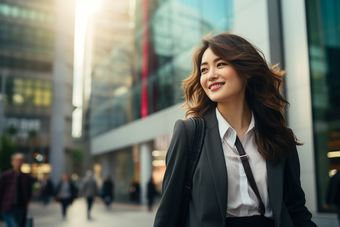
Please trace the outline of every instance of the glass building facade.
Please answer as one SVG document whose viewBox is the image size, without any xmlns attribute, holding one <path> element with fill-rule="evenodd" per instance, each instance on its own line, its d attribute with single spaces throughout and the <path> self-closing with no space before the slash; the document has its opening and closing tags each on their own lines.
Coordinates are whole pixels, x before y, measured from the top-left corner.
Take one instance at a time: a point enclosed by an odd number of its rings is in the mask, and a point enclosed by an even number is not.
<svg viewBox="0 0 340 227">
<path fill-rule="evenodd" d="M 41 9 L 36 9 L 32 7 L 28 7 L 23 5 L 9 4 L 0 1 L 0 16 L 2 19 L 0 26 L 0 49 L 15 50 L 22 52 L 42 54 L 46 54 L 50 57 L 53 56 L 54 40 L 54 27 L 49 25 L 54 25 L 54 12 Z M 25 62 L 23 67 L 39 67 L 39 62 Z M 17 61 L 14 59 L 1 59 L 2 64 L 9 64 Z M 22 21 L 26 23 L 13 23 L 13 21 Z M 28 23 L 32 26 L 27 26 Z M 16 66 L 16 63 L 12 63 L 15 65 Z"/>
<path fill-rule="evenodd" d="M 15 127 L 16 131 L 13 141 L 17 150 L 24 153 L 28 162 L 37 164 L 49 161 L 50 134 L 51 130 L 50 126 L 52 109 L 52 101 L 53 83 L 52 85 L 55 40 L 55 1 L 42 0 L 14 1 L 0 0 L 0 88 L 1 86 L 3 73 L 6 72 L 5 95 L 5 105 L 4 118 L 0 124 L 3 124 L 5 133 L 11 128 Z M 41 153 L 45 157 L 41 160 L 35 160 L 32 154 L 36 152 Z M 37 132 L 33 143 L 29 135 L 33 131 Z M 37 177 L 34 170 L 33 176 Z"/>
<path fill-rule="evenodd" d="M 8 105 L 23 106 L 50 107 L 51 103 L 51 82 L 42 80 L 22 78 L 18 77 L 8 78 L 6 81 L 6 101 Z M 1 81 L 0 84 L 1 86 Z"/>
<path fill-rule="evenodd" d="M 191 53 L 194 48 L 199 45 L 202 37 L 211 32 L 231 31 L 233 24 L 233 0 L 216 0 L 213 4 L 206 0 L 199 1 L 189 0 L 133 0 L 129 1 L 103 0 L 99 12 L 92 14 L 89 19 L 85 43 L 84 90 L 84 100 L 88 100 L 88 107 L 84 109 L 83 137 L 89 136 L 89 140 L 126 124 L 146 117 L 172 106 L 180 104 L 184 99 L 181 89 L 182 80 L 189 76 L 192 68 Z M 154 151 L 149 164 L 143 163 L 142 144 L 129 144 L 103 156 L 97 156 L 97 161 L 102 167 L 103 178 L 109 173 L 115 181 L 116 187 L 115 195 L 118 201 L 129 201 L 129 188 L 133 182 L 140 182 L 142 189 L 144 184 L 142 167 L 151 169 L 155 182 L 160 186 L 165 171 L 164 157 L 171 135 L 162 135 L 147 142 L 148 149 L 157 150 L 158 156 Z"/>
<path fill-rule="evenodd" d="M 340 2 L 336 0 L 320 1 L 322 0 L 307 0 L 306 7 L 308 31 L 308 41 L 310 65 L 310 74 L 314 136 L 315 155 L 317 191 L 317 203 L 319 211 L 325 211 L 322 206 L 325 201 L 327 186 L 330 179 L 340 167 L 340 88 L 340 26 Z"/>
<path fill-rule="evenodd" d="M 194 47 L 200 44 L 201 37 L 212 31 L 217 32 L 232 30 L 233 20 L 233 1 L 229 0 L 225 1 L 219 0 L 212 3 L 206 0 L 197 1 L 191 0 L 138 0 L 115 3 L 115 1 L 103 1 L 102 10 L 100 15 L 101 19 L 93 18 L 95 30 L 94 46 L 94 62 L 92 74 L 90 105 L 88 110 L 89 136 L 93 137 L 171 106 L 184 101 L 181 86 L 182 80 L 189 76 L 191 72 L 191 52 Z M 113 23 L 109 25 L 105 23 L 105 19 Z M 115 13 L 114 18 L 109 12 Z M 109 47 L 107 41 L 111 42 Z M 120 8 L 122 12 L 117 12 Z M 119 35 L 115 32 L 119 31 Z"/>
<path fill-rule="evenodd" d="M 50 107 L 51 103 L 51 82 L 53 66 L 54 42 L 54 17 L 55 15 L 53 2 L 45 2 L 41 7 L 37 7 L 34 1 L 29 1 L 25 4 L 15 1 L 0 1 L 0 69 L 6 69 L 9 73 L 6 83 L 6 105 Z"/>
</svg>

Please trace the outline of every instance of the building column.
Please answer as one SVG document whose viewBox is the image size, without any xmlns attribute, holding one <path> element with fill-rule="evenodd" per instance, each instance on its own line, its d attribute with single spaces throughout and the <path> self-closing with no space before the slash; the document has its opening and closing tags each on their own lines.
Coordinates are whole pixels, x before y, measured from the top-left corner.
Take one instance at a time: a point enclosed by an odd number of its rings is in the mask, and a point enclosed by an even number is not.
<svg viewBox="0 0 340 227">
<path fill-rule="evenodd" d="M 285 63 L 287 70 L 287 75 L 285 75 L 285 83 L 287 100 L 290 104 L 290 108 L 287 112 L 288 116 L 288 126 L 292 129 L 299 140 L 306 144 L 298 147 L 300 161 L 301 177 L 301 185 L 304 190 L 306 199 L 306 206 L 310 211 L 317 212 L 317 197 L 315 169 L 313 130 L 312 107 L 310 77 L 310 65 L 308 51 L 308 41 L 306 15 L 306 8 L 304 0 L 286 0 L 281 1 L 282 7 L 284 43 Z"/>
<path fill-rule="evenodd" d="M 51 121 L 50 141 L 50 162 L 52 169 L 50 177 L 54 184 L 58 183 L 62 174 L 66 171 L 65 154 L 66 148 L 71 148 L 72 140 L 72 135 L 68 132 L 71 124 L 72 123 L 66 119 L 70 119 L 73 110 L 70 88 L 72 88 L 73 68 L 70 66 L 73 62 L 73 49 L 69 49 L 73 46 L 72 36 L 74 32 L 74 24 L 69 21 L 74 19 L 75 5 L 75 1 L 57 0 L 56 3 L 56 15 L 55 48 L 53 70 L 53 93 Z M 66 2 L 68 6 L 66 11 L 65 6 Z"/>
<path fill-rule="evenodd" d="M 146 142 L 141 144 L 140 145 L 140 181 L 141 195 L 140 193 L 142 205 L 146 205 L 147 203 L 147 197 L 146 199 L 147 191 L 147 184 L 150 179 L 152 175 L 152 153 L 153 147 L 151 142 Z"/>
</svg>

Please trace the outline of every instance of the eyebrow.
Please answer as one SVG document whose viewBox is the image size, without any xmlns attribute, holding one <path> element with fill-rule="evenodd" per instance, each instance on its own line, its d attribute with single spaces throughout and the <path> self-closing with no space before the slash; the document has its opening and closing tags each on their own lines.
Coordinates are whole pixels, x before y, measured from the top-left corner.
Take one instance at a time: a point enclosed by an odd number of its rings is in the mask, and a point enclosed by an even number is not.
<svg viewBox="0 0 340 227">
<path fill-rule="evenodd" d="M 221 60 L 223 60 L 223 58 L 217 58 L 213 61 L 214 63 L 217 62 Z M 201 67 L 203 65 L 207 65 L 208 63 L 207 62 L 203 62 L 202 64 L 201 62 Z"/>
</svg>

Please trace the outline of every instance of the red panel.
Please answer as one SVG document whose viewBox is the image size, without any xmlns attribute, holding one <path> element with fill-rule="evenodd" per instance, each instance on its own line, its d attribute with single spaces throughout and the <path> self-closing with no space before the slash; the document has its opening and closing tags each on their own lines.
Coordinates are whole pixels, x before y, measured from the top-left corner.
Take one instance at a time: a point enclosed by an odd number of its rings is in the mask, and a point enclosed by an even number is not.
<svg viewBox="0 0 340 227">
<path fill-rule="evenodd" d="M 143 14 L 142 17 L 142 27 L 143 31 L 142 38 L 142 60 L 141 91 L 141 117 L 143 118 L 148 116 L 148 86 L 147 82 L 149 70 L 148 65 L 149 67 L 149 61 L 148 63 L 149 55 L 149 50 L 148 29 L 148 0 L 143 0 L 142 5 Z"/>
</svg>

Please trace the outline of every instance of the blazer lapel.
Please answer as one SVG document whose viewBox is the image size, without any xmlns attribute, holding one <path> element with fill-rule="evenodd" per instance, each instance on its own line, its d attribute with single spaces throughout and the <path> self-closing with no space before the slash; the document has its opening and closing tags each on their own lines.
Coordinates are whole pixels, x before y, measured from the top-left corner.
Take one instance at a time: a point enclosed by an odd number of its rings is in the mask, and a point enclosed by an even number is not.
<svg viewBox="0 0 340 227">
<path fill-rule="evenodd" d="M 279 223 L 281 213 L 282 205 L 283 191 L 283 187 L 284 169 L 283 171 L 284 164 L 284 160 L 282 159 L 275 165 L 273 165 L 270 161 L 266 160 L 267 169 L 268 185 L 268 189 L 271 207 L 272 207 L 274 219 L 276 223 Z"/>
<path fill-rule="evenodd" d="M 215 111 L 216 110 L 212 111 L 204 117 L 206 122 L 206 127 L 207 127 L 205 139 L 203 147 L 207 155 L 211 173 L 212 173 L 212 177 L 214 182 L 214 186 L 218 200 L 221 214 L 223 218 L 223 222 L 225 226 L 225 221 L 227 206 L 227 196 L 228 190 L 227 192 L 228 187 L 227 182 L 228 182 L 226 165 L 223 150 L 218 128 L 218 123 L 216 117 Z"/>
</svg>

